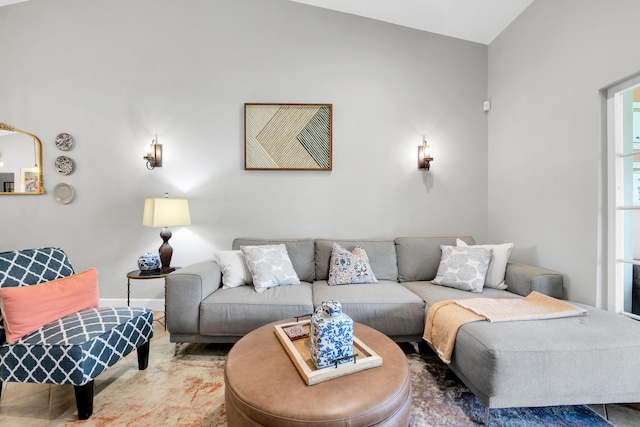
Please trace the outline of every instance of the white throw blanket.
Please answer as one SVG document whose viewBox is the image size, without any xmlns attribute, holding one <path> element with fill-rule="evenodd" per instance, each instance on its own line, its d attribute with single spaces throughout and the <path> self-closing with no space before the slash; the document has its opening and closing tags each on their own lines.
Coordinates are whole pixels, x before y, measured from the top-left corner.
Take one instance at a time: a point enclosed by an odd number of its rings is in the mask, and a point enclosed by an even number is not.
<svg viewBox="0 0 640 427">
<path fill-rule="evenodd" d="M 586 313 L 586 310 L 572 305 L 566 302 L 534 291 L 526 297 L 521 299 L 501 299 L 479 298 L 460 300 L 456 300 L 456 304 L 484 317 L 490 322 L 499 322 L 525 320 L 549 319 L 582 315 Z"/>
</svg>

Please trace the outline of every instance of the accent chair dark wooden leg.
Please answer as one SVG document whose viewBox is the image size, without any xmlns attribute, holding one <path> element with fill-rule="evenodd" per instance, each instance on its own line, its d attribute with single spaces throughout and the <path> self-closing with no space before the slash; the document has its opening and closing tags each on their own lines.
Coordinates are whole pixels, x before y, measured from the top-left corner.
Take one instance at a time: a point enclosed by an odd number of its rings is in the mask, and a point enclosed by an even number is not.
<svg viewBox="0 0 640 427">
<path fill-rule="evenodd" d="M 0 397 L 1 399 L 2 391 L 2 387 L 3 383 L 1 381 L 0 384 Z"/>
<path fill-rule="evenodd" d="M 137 348 L 137 353 L 139 370 L 145 370 L 148 366 L 149 355 L 150 349 L 150 341 L 147 341 L 147 342 L 143 344 Z"/>
<path fill-rule="evenodd" d="M 92 415 L 93 411 L 94 383 L 93 380 L 88 383 L 82 386 L 74 386 L 78 416 L 78 420 L 86 420 Z"/>
</svg>

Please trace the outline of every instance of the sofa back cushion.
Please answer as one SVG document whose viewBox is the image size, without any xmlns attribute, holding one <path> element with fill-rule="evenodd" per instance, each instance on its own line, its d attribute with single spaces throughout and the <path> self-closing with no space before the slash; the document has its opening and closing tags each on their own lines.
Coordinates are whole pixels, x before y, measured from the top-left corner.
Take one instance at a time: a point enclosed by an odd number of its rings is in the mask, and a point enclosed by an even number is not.
<svg viewBox="0 0 640 427">
<path fill-rule="evenodd" d="M 329 265 L 334 242 L 347 250 L 352 252 L 357 245 L 364 249 L 369 259 L 371 269 L 378 280 L 385 280 L 398 281 L 398 272 L 396 256 L 396 249 L 393 240 L 346 240 L 324 239 L 315 239 L 315 276 L 316 280 L 328 280 L 329 274 Z"/>
<path fill-rule="evenodd" d="M 473 237 L 465 236 L 463 237 L 400 237 L 394 240 L 396 248 L 397 256 L 398 278 L 400 282 L 423 281 L 429 281 L 435 278 L 442 255 L 440 245 L 455 246 L 457 238 L 462 240 L 469 245 L 475 245 Z"/>
<path fill-rule="evenodd" d="M 270 239 L 248 238 L 236 238 L 233 242 L 232 249 L 239 250 L 241 246 L 270 245 L 284 244 L 294 269 L 299 279 L 306 282 L 313 282 L 315 278 L 314 249 L 314 240 L 310 238 L 298 239 Z"/>
</svg>

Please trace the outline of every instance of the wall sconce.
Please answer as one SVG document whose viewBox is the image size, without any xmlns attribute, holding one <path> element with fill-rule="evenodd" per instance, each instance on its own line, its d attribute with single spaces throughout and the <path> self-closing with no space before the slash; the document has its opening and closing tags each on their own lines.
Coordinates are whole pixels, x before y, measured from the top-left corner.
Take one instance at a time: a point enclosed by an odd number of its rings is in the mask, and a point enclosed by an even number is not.
<svg viewBox="0 0 640 427">
<path fill-rule="evenodd" d="M 146 165 L 147 169 L 152 170 L 156 167 L 162 167 L 162 145 L 157 143 L 157 136 L 151 143 L 146 153 L 142 158 L 147 161 Z"/>
<path fill-rule="evenodd" d="M 434 160 L 432 156 L 432 147 L 427 142 L 425 137 L 423 135 L 423 144 L 418 147 L 418 168 L 427 171 L 430 169 L 430 162 Z"/>
</svg>

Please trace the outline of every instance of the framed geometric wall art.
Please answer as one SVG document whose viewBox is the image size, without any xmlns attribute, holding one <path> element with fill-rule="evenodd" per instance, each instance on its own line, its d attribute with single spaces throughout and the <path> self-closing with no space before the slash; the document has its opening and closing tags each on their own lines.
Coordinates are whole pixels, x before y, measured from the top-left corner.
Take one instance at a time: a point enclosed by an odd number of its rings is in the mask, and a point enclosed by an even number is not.
<svg viewBox="0 0 640 427">
<path fill-rule="evenodd" d="M 267 104 L 245 103 L 245 159 L 244 166 L 245 170 L 311 170 L 328 171 L 332 170 L 332 104 Z"/>
</svg>

